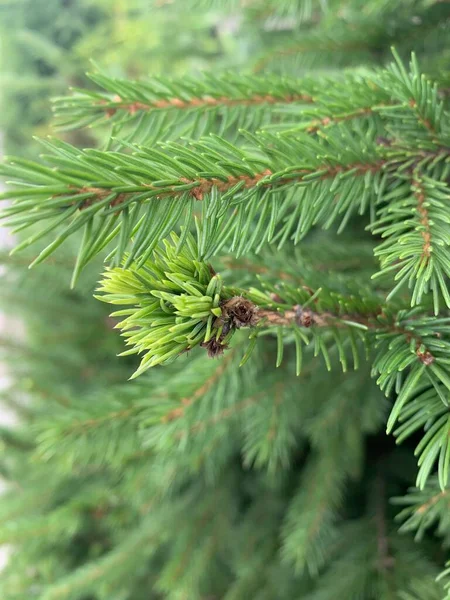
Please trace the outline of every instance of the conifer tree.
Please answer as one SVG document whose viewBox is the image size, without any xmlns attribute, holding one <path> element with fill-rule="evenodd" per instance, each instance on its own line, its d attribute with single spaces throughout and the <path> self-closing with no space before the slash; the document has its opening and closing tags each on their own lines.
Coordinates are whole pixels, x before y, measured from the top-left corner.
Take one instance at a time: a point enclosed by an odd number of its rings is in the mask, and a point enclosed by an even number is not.
<svg viewBox="0 0 450 600">
<path fill-rule="evenodd" d="M 58 137 L 40 140 L 44 151 L 39 159 L 9 158 L 0 168 L 8 183 L 2 217 L 19 239 L 11 257 L 2 256 L 5 309 L 22 317 L 26 330 L 0 345 L 15 381 L 3 399 L 20 417 L 20 425 L 0 431 L 4 449 L 0 467 L 11 489 L 0 501 L 0 540 L 12 546 L 12 557 L 0 581 L 1 598 L 51 600 L 304 600 L 442 600 L 450 597 L 449 539 L 450 393 L 450 221 L 449 4 L 424 0 L 350 2 L 177 0 L 154 3 L 154 10 L 183 24 L 183 11 L 209 15 L 222 25 L 227 18 L 244 49 L 239 67 L 173 77 L 152 75 L 140 80 L 121 79 L 98 70 L 89 75 L 92 85 L 55 99 L 56 122 L 62 131 L 91 127 L 103 144 L 81 150 Z M 224 51 L 222 66 L 232 67 Z"/>
</svg>

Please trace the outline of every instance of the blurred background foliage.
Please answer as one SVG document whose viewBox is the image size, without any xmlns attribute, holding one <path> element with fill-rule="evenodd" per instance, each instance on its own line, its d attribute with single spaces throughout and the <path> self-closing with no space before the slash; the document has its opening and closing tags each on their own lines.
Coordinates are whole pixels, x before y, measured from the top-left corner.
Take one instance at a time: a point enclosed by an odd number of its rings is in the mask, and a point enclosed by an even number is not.
<svg viewBox="0 0 450 600">
<path fill-rule="evenodd" d="M 190 11 L 183 14 L 181 27 L 179 11 L 163 5 L 154 7 L 151 1 L 133 0 L 5 0 L 0 3 L 1 58 L 0 67 L 0 86 L 2 97 L 2 108 L 0 116 L 0 130 L 4 132 L 6 152 L 23 155 L 36 153 L 38 147 L 32 140 L 33 135 L 43 136 L 53 133 L 51 118 L 51 98 L 67 92 L 68 88 L 92 85 L 84 74 L 93 61 L 112 75 L 135 78 L 151 74 L 181 74 L 186 71 L 203 70 L 215 63 L 231 63 L 230 57 L 245 54 L 231 34 L 237 22 L 233 15 L 221 22 L 214 10 L 197 13 Z M 71 133 L 71 142 L 81 146 L 92 145 L 92 139 L 84 133 Z"/>
<path fill-rule="evenodd" d="M 93 86 L 84 74 L 88 70 L 98 67 L 114 77 L 139 78 L 149 75 L 179 75 L 211 69 L 217 72 L 226 68 L 258 73 L 279 71 L 297 76 L 318 68 L 322 70 L 387 63 L 391 58 L 390 48 L 393 43 L 405 59 L 413 49 L 418 53 L 423 68 L 450 80 L 450 49 L 442 43 L 448 32 L 447 22 L 448 4 L 443 2 L 400 0 L 349 0 L 342 2 L 334 0 L 232 0 L 225 2 L 213 0 L 0 0 L 0 32 L 1 36 L 0 85 L 1 94 L 0 129 L 4 134 L 7 154 L 34 154 L 39 150 L 31 135 L 43 136 L 54 133 L 51 120 L 51 98 L 67 92 L 67 88 Z M 70 133 L 68 140 L 76 145 L 85 146 L 96 144 L 92 133 Z"/>
</svg>

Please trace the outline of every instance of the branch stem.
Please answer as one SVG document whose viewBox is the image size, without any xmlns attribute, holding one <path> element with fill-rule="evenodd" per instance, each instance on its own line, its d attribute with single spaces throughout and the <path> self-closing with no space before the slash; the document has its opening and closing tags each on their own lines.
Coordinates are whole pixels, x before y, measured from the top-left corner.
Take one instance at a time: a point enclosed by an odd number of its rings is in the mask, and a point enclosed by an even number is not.
<svg viewBox="0 0 450 600">
<path fill-rule="evenodd" d="M 110 102 L 103 100 L 96 104 L 104 109 L 108 117 L 112 117 L 119 109 L 128 112 L 131 116 L 141 111 L 148 112 L 156 110 L 165 110 L 170 109 L 187 110 L 197 108 L 220 107 L 251 106 L 281 104 L 289 104 L 298 102 L 307 103 L 314 103 L 314 98 L 308 94 L 299 93 L 282 96 L 276 96 L 269 94 L 262 95 L 256 94 L 248 97 L 232 99 L 225 96 L 214 97 L 206 95 L 188 100 L 183 100 L 177 97 L 166 99 L 161 99 L 148 102 L 131 101 L 123 99 L 119 96 L 115 96 Z"/>
</svg>

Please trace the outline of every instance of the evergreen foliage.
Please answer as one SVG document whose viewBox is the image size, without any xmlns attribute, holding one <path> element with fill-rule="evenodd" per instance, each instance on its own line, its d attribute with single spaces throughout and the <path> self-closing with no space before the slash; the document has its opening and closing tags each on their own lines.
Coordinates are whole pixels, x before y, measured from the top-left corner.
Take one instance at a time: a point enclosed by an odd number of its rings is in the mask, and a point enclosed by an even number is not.
<svg viewBox="0 0 450 600">
<path fill-rule="evenodd" d="M 450 120 L 447 71 L 441 66 L 449 51 L 450 14 L 445 3 L 424 1 L 324 3 L 301 1 L 234 3 L 197 1 L 154 4 L 169 22 L 176 10 L 208 10 L 220 20 L 231 11 L 254 57 L 242 72 L 218 69 L 199 75 L 127 79 L 95 71 L 90 86 L 54 100 L 58 126 L 64 130 L 90 127 L 101 146 L 83 149 L 57 138 L 40 140 L 45 153 L 38 159 L 11 157 L 0 168 L 8 183 L 2 217 L 19 239 L 11 257 L 2 256 L 5 310 L 23 315 L 26 332 L 0 343 L 15 383 L 3 392 L 5 403 L 21 417 L 19 426 L 0 430 L 4 450 L 0 470 L 12 486 L 0 503 L 0 541 L 13 545 L 13 556 L 2 577 L 0 592 L 4 600 L 138 600 L 142 598 L 254 600 L 439 600 L 450 597 L 448 493 L 450 460 L 450 266 L 449 241 Z M 110 317 L 104 303 L 115 305 Z"/>
</svg>

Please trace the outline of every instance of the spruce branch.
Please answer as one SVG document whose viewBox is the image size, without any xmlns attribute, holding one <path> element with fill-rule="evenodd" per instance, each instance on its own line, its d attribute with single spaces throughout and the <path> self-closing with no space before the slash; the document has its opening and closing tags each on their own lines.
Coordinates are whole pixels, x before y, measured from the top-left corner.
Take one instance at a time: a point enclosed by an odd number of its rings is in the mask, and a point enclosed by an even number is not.
<svg viewBox="0 0 450 600">
<path fill-rule="evenodd" d="M 66 600 L 75 594 L 84 593 L 92 589 L 102 579 L 106 577 L 116 582 L 132 569 L 137 567 L 157 549 L 157 538 L 155 534 L 155 523 L 151 517 L 146 517 L 136 529 L 131 531 L 127 537 L 107 554 L 92 562 L 75 570 L 69 575 L 42 590 L 41 596 L 42 600 Z M 141 559 L 136 562 L 137 555 Z"/>
<path fill-rule="evenodd" d="M 447 354 L 449 349 L 450 318 L 432 319 L 424 307 L 404 309 L 384 303 L 382 297 L 374 296 L 365 300 L 354 296 L 348 297 L 320 288 L 315 291 L 308 286 L 295 287 L 288 281 L 276 287 L 266 282 L 262 289 L 227 287 L 208 264 L 198 260 L 198 248 L 193 237 L 188 233 L 183 250 L 177 251 L 179 239 L 174 233 L 171 242 L 166 242 L 142 268 L 108 269 L 99 289 L 101 300 L 130 307 L 116 312 L 112 316 L 125 318 L 118 325 L 131 348 L 123 354 L 144 354 L 134 378 L 152 366 L 171 361 L 197 346 L 203 347 L 211 358 L 223 354 L 237 329 L 247 329 L 250 343 L 241 363 L 246 363 L 260 336 L 275 334 L 277 341 L 277 367 L 282 363 L 285 344 L 295 342 L 297 373 L 301 368 L 303 348 L 313 342 L 316 354 L 322 354 L 326 365 L 330 368 L 330 350 L 336 351 L 343 368 L 347 368 L 347 353 L 350 348 L 355 365 L 359 362 L 357 347 L 360 342 L 379 349 L 373 360 L 373 375 L 387 396 L 396 388 L 397 396 L 388 421 L 388 431 L 392 431 L 398 419 L 401 423 L 394 433 L 400 441 L 431 422 L 435 423 L 418 445 L 419 467 L 417 485 L 423 488 L 439 455 L 438 470 L 440 484 L 444 489 L 448 479 L 447 462 L 450 455 L 447 435 L 450 425 L 447 411 L 450 382 Z M 209 389 L 208 381 L 183 404 L 167 413 L 165 420 L 170 422 L 179 418 L 198 396 Z M 429 407 L 425 414 L 422 409 L 424 402 Z M 220 366 L 211 381 L 222 372 Z"/>
<path fill-rule="evenodd" d="M 46 462 L 50 461 L 64 471 L 79 471 L 88 466 L 98 468 L 105 465 L 113 468 L 122 465 L 124 460 L 130 456 L 140 448 L 139 417 L 147 405 L 141 399 L 137 400 L 132 394 L 131 403 L 126 389 L 121 389 L 119 393 L 109 396 L 106 402 L 101 394 L 93 395 L 88 406 L 76 406 L 69 410 L 52 411 L 51 418 L 43 421 L 41 426 L 35 428 L 37 444 L 34 459 Z M 125 405 L 124 399 L 129 400 Z"/>
<path fill-rule="evenodd" d="M 446 192 L 445 178 L 449 159 L 448 116 L 438 98 L 435 86 L 421 77 L 414 56 L 409 74 L 400 61 L 371 79 L 364 80 L 359 98 L 365 103 L 371 89 L 396 98 L 397 105 L 386 108 L 386 119 L 392 119 L 391 138 L 355 131 L 345 118 L 336 117 L 335 127 L 318 131 L 315 125 L 309 133 L 247 135 L 252 146 L 241 148 L 215 136 L 185 146 L 175 143 L 167 143 L 161 151 L 147 147 L 130 146 L 131 152 L 80 151 L 62 142 L 45 143 L 52 154 L 44 157 L 46 166 L 18 159 L 3 168 L 4 173 L 16 178 L 16 188 L 3 194 L 1 198 L 16 198 L 15 203 L 2 212 L 9 224 L 22 231 L 39 221 L 48 222 L 44 229 L 23 240 L 16 249 L 25 247 L 65 225 L 52 243 L 43 250 L 33 263 L 41 262 L 67 238 L 83 227 L 84 233 L 74 274 L 74 282 L 82 268 L 117 237 L 119 241 L 110 258 L 115 265 L 120 264 L 125 251 L 129 250 L 128 264 L 137 257 L 142 265 L 159 241 L 183 221 L 187 229 L 192 222 L 195 202 L 202 202 L 202 256 L 207 258 L 225 247 L 237 256 L 268 243 L 277 243 L 280 248 L 290 238 L 297 244 L 315 224 L 327 228 L 340 218 L 340 231 L 354 214 L 378 211 L 379 219 L 372 230 L 389 238 L 377 251 L 382 260 L 382 273 L 389 273 L 400 262 L 404 268 L 393 294 L 407 282 L 413 289 L 412 305 L 419 303 L 424 294 L 432 291 L 437 308 L 441 293 L 448 305 L 450 298 L 444 281 L 448 268 L 445 246 L 445 229 L 434 221 L 434 217 L 446 223 L 440 203 Z M 440 192 L 426 190 L 434 200 L 432 213 L 421 193 L 414 191 L 416 222 L 409 220 L 399 190 L 406 192 L 405 177 L 411 170 L 414 190 L 431 179 L 440 186 Z M 429 117 L 430 105 L 435 110 L 434 135 L 423 135 L 422 117 Z M 418 262 L 415 239 L 426 234 L 425 254 Z M 403 255 L 408 246 L 411 256 Z"/>
<path fill-rule="evenodd" d="M 397 98 L 393 97 L 387 85 L 381 86 L 377 78 L 378 72 L 355 70 L 342 75 L 295 79 L 273 75 L 269 77 L 229 74 L 214 76 L 205 72 L 200 78 L 181 78 L 175 81 L 158 78 L 140 81 L 129 81 L 110 78 L 103 74 L 89 74 L 90 78 L 105 91 L 77 90 L 71 96 L 54 99 L 54 110 L 59 128 L 68 129 L 99 125 L 108 123 L 112 125 L 117 147 L 121 148 L 121 141 L 150 145 L 159 141 L 184 136 L 194 140 L 211 131 L 228 136 L 236 134 L 242 126 L 250 132 L 262 128 L 290 133 L 305 130 L 311 133 L 344 121 L 377 119 L 385 106 L 402 107 Z"/>
<path fill-rule="evenodd" d="M 297 416 L 298 398 L 296 386 L 286 383 L 282 372 L 266 373 L 259 363 L 252 360 L 239 370 L 242 345 L 241 338 L 217 365 L 197 359 L 195 363 L 196 368 L 208 366 L 202 378 L 198 378 L 197 388 L 186 397 L 178 398 L 175 408 L 170 401 L 158 421 L 155 432 L 149 432 L 146 441 L 156 448 L 187 448 L 198 457 L 196 468 L 200 467 L 210 474 L 217 473 L 217 462 L 223 454 L 223 441 L 237 435 L 242 445 L 243 460 L 245 465 L 265 469 L 274 474 L 278 468 L 289 464 L 292 451 L 299 445 L 299 425 Z M 192 365 L 184 371 L 188 375 L 192 372 Z M 196 392 L 203 388 L 201 397 Z M 258 386 L 264 382 L 263 390 Z"/>
<path fill-rule="evenodd" d="M 99 391 L 90 394 L 68 408 L 55 409 L 50 406 L 40 425 L 34 427 L 37 444 L 33 457 L 37 464 L 50 464 L 56 473 L 81 474 L 88 470 L 97 473 L 107 472 L 120 477 L 120 470 L 125 464 L 132 463 L 139 469 L 139 461 L 154 462 L 162 449 L 174 451 L 189 442 L 199 458 L 188 468 L 199 468 L 205 461 L 206 446 L 215 445 L 237 425 L 235 416 L 245 412 L 247 408 L 265 400 L 257 393 L 255 385 L 255 366 L 250 364 L 239 370 L 244 339 L 237 339 L 221 361 L 209 361 L 200 356 L 162 370 L 153 371 L 150 378 L 144 377 L 130 386 L 113 387 L 106 394 Z M 210 406 L 214 398 L 214 413 L 204 409 Z M 211 450 L 207 455 L 214 464 L 214 454 Z M 267 402 L 271 401 L 270 390 L 267 389 Z"/>
<path fill-rule="evenodd" d="M 416 540 L 421 541 L 429 528 L 437 527 L 437 534 L 447 539 L 449 522 L 450 491 L 448 488 L 442 489 L 437 478 L 431 477 L 428 481 L 424 489 L 410 488 L 405 496 L 393 498 L 392 503 L 398 506 L 404 507 L 397 516 L 396 519 L 401 523 L 400 532 L 414 532 Z"/>
<path fill-rule="evenodd" d="M 289 505 L 285 516 L 282 531 L 283 540 L 282 555 L 285 560 L 291 562 L 299 572 L 307 571 L 311 576 L 317 576 L 328 558 L 329 548 L 333 543 L 338 535 L 336 526 L 338 518 L 337 514 L 343 500 L 347 471 L 340 465 L 343 457 L 343 449 L 348 450 L 346 446 L 339 448 L 340 452 L 336 453 L 337 448 L 332 438 L 331 445 L 335 452 L 323 452 L 317 456 L 310 458 L 308 467 L 305 471 L 302 480 Z"/>
<path fill-rule="evenodd" d="M 28 542 L 34 539 L 38 536 L 47 536 L 56 541 L 59 538 L 64 538 L 72 535 L 76 531 L 80 524 L 80 515 L 76 514 L 73 506 L 69 507 L 64 506 L 48 515 L 31 516 L 28 514 L 20 519 L 16 519 L 8 524 L 3 525 L 0 529 L 0 542 L 3 546 L 8 543 L 19 543 Z"/>
<path fill-rule="evenodd" d="M 335 311 L 326 310 L 327 300 L 311 307 L 321 290 L 314 293 L 308 288 L 263 293 L 256 289 L 244 290 L 224 286 L 220 276 L 216 274 L 207 263 L 198 261 L 199 251 L 194 239 L 189 233 L 186 239 L 187 245 L 178 252 L 179 238 L 172 233 L 172 243 L 165 241 L 164 247 L 154 252 L 154 258 L 141 268 L 132 267 L 125 270 L 118 268 L 107 270 L 99 288 L 99 299 L 112 304 L 130 305 L 130 308 L 113 312 L 111 317 L 126 317 L 118 324 L 131 348 L 122 354 L 145 353 L 139 368 L 133 376 L 137 376 L 150 367 L 166 362 L 199 345 L 206 349 L 209 356 L 214 357 L 223 353 L 236 330 L 242 328 L 253 328 L 257 330 L 277 328 L 280 340 L 278 364 L 282 360 L 282 328 L 294 331 L 302 340 L 301 327 L 315 332 L 321 329 L 353 328 L 364 331 L 368 329 L 371 317 L 376 317 L 380 308 L 373 301 L 352 303 L 365 311 L 361 314 L 345 311 L 353 304 L 340 297 L 329 296 L 328 303 Z M 303 299 L 302 304 L 290 304 L 295 300 Z M 340 360 L 345 362 L 343 352 Z"/>
<path fill-rule="evenodd" d="M 83 227 L 84 232 L 74 276 L 99 252 L 115 238 L 120 238 L 112 259 L 118 265 L 132 237 L 133 241 L 129 262 L 139 256 L 144 262 L 158 242 L 183 219 L 187 228 L 193 220 L 194 201 L 203 201 L 203 239 L 201 245 L 205 256 L 210 256 L 227 243 L 238 255 L 271 239 L 281 244 L 292 234 L 297 242 L 316 222 L 328 227 L 340 216 L 344 225 L 353 212 L 366 210 L 375 185 L 377 189 L 383 178 L 396 164 L 383 156 L 384 150 L 362 138 L 357 146 L 346 134 L 323 142 L 306 135 L 290 139 L 264 134 L 254 139 L 255 147 L 244 151 L 216 137 L 193 144 L 188 148 L 172 143 L 162 151 L 148 148 L 135 149 L 134 155 L 92 150 L 81 151 L 61 142 L 45 143 L 53 154 L 45 157 L 46 166 L 18 159 L 3 167 L 2 172 L 23 181 L 2 195 L 1 199 L 16 198 L 16 202 L 2 212 L 8 224 L 22 230 L 42 221 L 50 224 L 18 244 L 16 251 L 32 244 L 48 233 L 67 223 L 52 243 L 43 250 L 33 263 L 39 263 L 52 253 L 64 240 Z M 336 158 L 336 143 L 341 147 L 342 153 Z M 267 202 L 273 193 L 273 202 Z"/>
<path fill-rule="evenodd" d="M 345 123 L 352 128 L 370 127 L 378 131 L 380 140 L 388 134 L 386 127 L 389 123 L 384 108 L 401 109 L 403 105 L 390 92 L 388 87 L 380 85 L 378 78 L 378 70 L 371 71 L 351 70 L 342 77 L 333 77 L 320 78 L 317 82 L 317 88 L 314 105 L 308 106 L 299 106 L 295 104 L 282 106 L 276 109 L 276 113 L 280 113 L 283 118 L 279 122 L 275 121 L 266 126 L 267 130 L 280 132 L 284 135 L 289 135 L 304 131 L 313 134 L 335 127 L 341 123 Z"/>
<path fill-rule="evenodd" d="M 173 421 L 182 417 L 185 415 L 187 409 L 194 403 L 205 396 L 217 383 L 230 366 L 230 362 L 234 359 L 239 346 L 237 346 L 229 351 L 205 381 L 190 394 L 181 398 L 179 405 L 168 412 L 161 417 L 161 421 L 165 423 Z M 197 430 L 201 425 L 196 425 Z M 205 426 L 202 422 L 201 427 Z"/>
<path fill-rule="evenodd" d="M 408 72 L 397 52 L 392 48 L 395 61 L 385 70 L 379 72 L 377 79 L 380 86 L 385 89 L 389 89 L 392 97 L 403 104 L 405 110 L 397 112 L 396 107 L 385 107 L 384 111 L 389 111 L 393 119 L 401 121 L 404 137 L 409 128 L 415 127 L 415 123 L 419 121 L 421 128 L 418 133 L 422 139 L 444 144 L 448 141 L 449 130 L 448 115 L 445 110 L 444 102 L 440 96 L 437 83 L 431 80 L 421 72 L 415 53 L 412 53 Z"/>
<path fill-rule="evenodd" d="M 313 103 L 317 84 L 313 79 L 298 80 L 285 77 L 259 77 L 227 73 L 217 76 L 205 72 L 199 77 L 184 77 L 178 81 L 155 77 L 142 81 L 130 81 L 112 78 L 100 73 L 87 75 L 102 91 L 76 89 L 71 96 L 54 99 L 54 110 L 59 128 L 70 129 L 109 123 L 113 125 L 115 136 L 126 126 L 126 140 L 149 144 L 164 136 L 165 140 L 182 135 L 197 138 L 209 131 L 216 121 L 217 132 L 223 135 L 232 129 L 236 130 L 245 125 L 247 129 L 253 130 L 281 118 L 281 114 L 272 112 L 276 107 L 293 104 L 303 105 Z"/>
<path fill-rule="evenodd" d="M 387 239 L 375 249 L 375 255 L 380 257 L 381 274 L 396 270 L 395 279 L 397 283 L 388 298 L 392 297 L 406 286 L 412 290 L 411 301 L 412 306 L 420 304 L 427 293 L 432 291 L 436 315 L 438 314 L 440 299 L 443 298 L 446 305 L 450 308 L 450 295 L 447 282 L 450 272 L 450 255 L 447 248 L 450 240 L 448 233 L 448 217 L 446 211 L 449 194 L 447 183 L 431 177 L 415 169 L 409 182 L 406 176 L 404 182 L 391 194 L 385 197 L 386 204 L 379 211 L 380 218 L 373 226 L 373 234 L 380 234 Z"/>
</svg>

